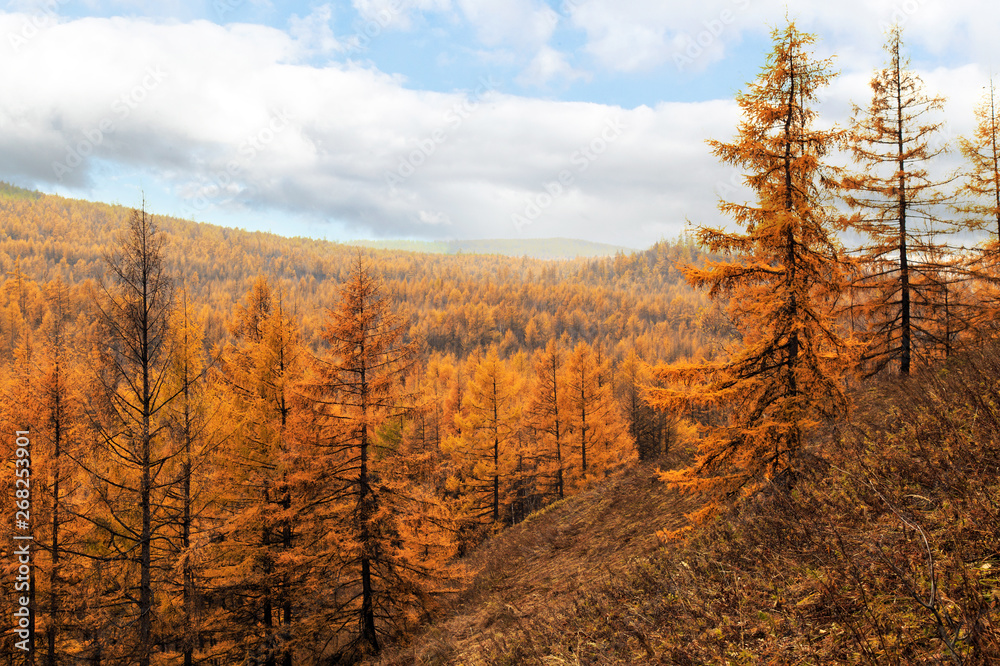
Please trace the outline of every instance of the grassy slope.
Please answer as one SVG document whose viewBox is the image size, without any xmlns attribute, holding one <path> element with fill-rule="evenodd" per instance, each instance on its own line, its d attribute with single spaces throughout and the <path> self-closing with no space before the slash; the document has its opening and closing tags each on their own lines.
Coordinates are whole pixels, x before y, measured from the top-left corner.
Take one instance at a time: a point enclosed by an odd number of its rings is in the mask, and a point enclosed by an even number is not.
<svg viewBox="0 0 1000 666">
<path fill-rule="evenodd" d="M 471 559 L 468 566 L 477 572 L 470 585 L 449 611 L 452 615 L 436 625 L 412 645 L 384 659 L 387 664 L 450 663 L 460 664 L 535 663 L 544 656 L 571 655 L 577 642 L 597 645 L 605 628 L 581 621 L 580 609 L 596 591 L 643 564 L 662 548 L 654 532 L 665 527 L 679 527 L 692 503 L 657 481 L 654 467 L 642 465 L 544 509 L 484 545 Z M 623 648 L 639 657 L 647 654 L 640 639 L 624 635 Z M 557 644 L 565 630 L 574 632 L 567 650 Z"/>
<path fill-rule="evenodd" d="M 990 347 L 903 381 L 886 381 L 858 391 L 853 417 L 822 434 L 806 453 L 793 492 L 773 491 L 748 499 L 713 526 L 699 528 L 688 541 L 658 545 L 655 530 L 676 528 L 693 500 L 672 495 L 645 466 L 556 505 L 493 540 L 470 563 L 478 575 L 454 607 L 403 651 L 384 658 L 384 664 L 898 664 L 1000 664 L 1000 347 Z"/>
</svg>

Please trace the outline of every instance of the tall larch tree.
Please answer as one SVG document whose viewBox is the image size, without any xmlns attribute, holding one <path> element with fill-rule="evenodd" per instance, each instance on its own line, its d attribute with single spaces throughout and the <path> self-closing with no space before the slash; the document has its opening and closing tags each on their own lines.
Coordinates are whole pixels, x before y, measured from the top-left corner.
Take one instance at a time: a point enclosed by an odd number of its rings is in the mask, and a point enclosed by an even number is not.
<svg viewBox="0 0 1000 666">
<path fill-rule="evenodd" d="M 534 381 L 526 413 L 529 424 L 535 436 L 534 452 L 538 462 L 543 479 L 551 489 L 548 494 L 555 499 L 563 499 L 566 494 L 566 470 L 568 463 L 567 423 L 569 408 L 566 382 L 565 351 L 560 348 L 558 340 L 552 338 L 544 349 L 536 352 L 534 364 Z"/>
<path fill-rule="evenodd" d="M 44 446 L 45 461 L 35 461 L 45 472 L 43 504 L 47 513 L 41 545 L 48 555 L 46 597 L 39 606 L 38 617 L 44 619 L 44 665 L 55 666 L 60 655 L 70 653 L 73 642 L 73 619 L 78 608 L 72 591 L 78 581 L 79 559 L 71 554 L 81 548 L 76 533 L 80 522 L 74 520 L 80 488 L 78 470 L 71 460 L 79 428 L 80 416 L 71 387 L 76 385 L 80 364 L 74 350 L 74 339 L 70 327 L 71 314 L 68 291 L 60 279 L 47 285 L 49 308 L 42 325 L 40 393 L 43 423 L 39 424 Z"/>
<path fill-rule="evenodd" d="M 941 217 L 951 200 L 944 188 L 952 178 L 936 179 L 929 167 L 948 148 L 934 141 L 944 124 L 933 116 L 943 110 L 944 98 L 928 96 L 920 77 L 911 71 L 904 55 L 900 27 L 891 28 L 885 48 L 890 58 L 887 66 L 877 71 L 871 80 L 872 100 L 866 111 L 855 107 L 849 131 L 845 134 L 846 144 L 860 171 L 843 176 L 841 183 L 844 201 L 857 212 L 846 220 L 846 227 L 865 239 L 862 246 L 851 252 L 855 267 L 850 312 L 868 346 L 860 358 L 865 375 L 873 375 L 889 367 L 904 375 L 909 374 L 916 359 L 929 357 L 938 348 L 950 349 L 956 323 L 968 318 L 968 304 L 958 297 L 964 272 L 940 237 L 950 228 Z"/>
<path fill-rule="evenodd" d="M 407 375 L 414 358 L 414 345 L 406 339 L 409 325 L 395 310 L 382 280 L 368 259 L 359 252 L 341 289 L 339 302 L 330 312 L 322 336 L 328 352 L 315 362 L 314 377 L 305 383 L 306 393 L 316 417 L 317 435 L 303 451 L 299 483 L 315 546 L 310 573 L 319 606 L 313 616 L 318 634 L 325 637 L 336 652 L 321 655 L 323 659 L 345 661 L 379 653 L 387 640 L 405 630 L 426 604 L 429 575 L 424 544 L 414 544 L 413 513 L 424 509 L 408 486 L 407 460 L 400 450 L 399 423 L 411 410 L 412 397 L 404 393 Z"/>
<path fill-rule="evenodd" d="M 170 623 L 179 642 L 184 666 L 192 666 L 199 645 L 204 640 L 201 596 L 205 590 L 201 580 L 207 576 L 204 559 L 197 555 L 196 542 L 205 540 L 205 533 L 219 527 L 221 507 L 215 506 L 218 495 L 211 493 L 208 466 L 222 461 L 210 459 L 210 455 L 223 439 L 222 426 L 218 421 L 220 404 L 212 405 L 207 386 L 203 328 L 190 311 L 187 290 L 183 289 L 173 314 L 170 329 L 172 353 L 165 384 L 168 392 L 174 397 L 165 414 L 166 424 L 177 455 L 169 467 L 176 480 L 168 497 L 174 518 L 173 548 L 178 562 L 177 573 L 170 582 L 172 599 L 161 603 L 162 608 L 171 610 Z"/>
<path fill-rule="evenodd" d="M 258 275 L 238 309 L 231 330 L 235 340 L 223 355 L 221 379 L 229 396 L 234 419 L 238 425 L 225 450 L 231 465 L 225 472 L 231 493 L 225 540 L 221 545 L 229 565 L 227 574 L 222 576 L 225 593 L 241 600 L 231 618 L 240 632 L 230 633 L 231 647 L 244 658 L 262 661 L 265 666 L 292 663 L 291 630 L 293 607 L 290 573 L 280 565 L 291 551 L 294 538 L 286 458 L 291 454 L 293 434 L 291 427 L 295 408 L 293 387 L 301 380 L 304 358 L 298 327 L 285 311 L 281 294 L 274 292 L 265 278 Z"/>
<path fill-rule="evenodd" d="M 87 408 L 98 437 L 87 463 L 98 502 L 92 519 L 109 553 L 103 559 L 119 566 L 119 598 L 108 601 L 119 609 L 131 605 L 132 611 L 111 614 L 116 652 L 140 666 L 149 666 L 154 644 L 154 591 L 167 564 L 165 498 L 172 481 L 163 473 L 165 463 L 174 456 L 164 437 L 162 411 L 170 398 L 163 389 L 170 357 L 168 330 L 172 301 L 172 283 L 163 264 L 163 237 L 144 208 L 131 211 L 125 228 L 105 256 L 109 277 L 101 283 L 97 306 L 102 327 L 98 351 L 99 357 L 94 394 Z"/>
<path fill-rule="evenodd" d="M 983 306 L 977 324 L 978 329 L 995 330 L 997 317 L 1000 312 L 1000 289 L 997 284 L 1000 279 L 1000 119 L 998 113 L 995 87 L 991 78 L 987 92 L 975 112 L 977 123 L 971 138 L 961 137 L 959 141 L 960 150 L 966 161 L 959 197 L 958 213 L 965 216 L 968 227 L 983 230 L 987 235 L 973 264 L 974 270 L 984 284 L 980 290 Z"/>
<path fill-rule="evenodd" d="M 808 49 L 815 37 L 800 32 L 791 21 L 784 29 L 773 31 L 774 47 L 757 79 L 736 98 L 744 116 L 733 142 L 710 141 L 715 154 L 725 163 L 744 170 L 746 183 L 756 194 L 756 203 L 720 202 L 720 209 L 733 218 L 743 233 L 716 228 L 699 228 L 698 241 L 710 251 L 733 257 L 684 270 L 690 284 L 708 288 L 711 297 L 729 297 L 729 312 L 742 339 L 725 360 L 709 363 L 679 363 L 658 367 L 655 373 L 666 388 L 649 387 L 651 405 L 668 411 L 714 406 L 726 415 L 722 423 L 705 425 L 693 467 L 665 474 L 665 479 L 682 488 L 704 492 L 712 499 L 691 518 L 700 521 L 717 512 L 727 498 L 733 498 L 779 480 L 791 482 L 807 434 L 823 420 L 845 412 L 840 356 L 846 350 L 829 312 L 838 286 L 837 247 L 829 227 L 829 212 L 821 182 L 824 154 L 837 142 L 835 132 L 813 128 L 815 95 L 832 78 L 828 61 L 814 59 Z"/>
<path fill-rule="evenodd" d="M 566 369 L 567 413 L 566 425 L 567 441 L 572 452 L 569 462 L 569 475 L 574 486 L 579 487 L 594 478 L 599 478 L 636 459 L 635 441 L 628 436 L 628 427 L 613 392 L 613 385 L 604 378 L 606 369 L 599 356 L 587 342 L 578 342 L 569 357 Z"/>
<path fill-rule="evenodd" d="M 520 378 L 498 354 L 496 347 L 490 347 L 475 365 L 464 396 L 463 412 L 456 416 L 457 435 L 445 445 L 457 459 L 462 478 L 462 491 L 468 501 L 464 512 L 471 521 L 483 525 L 499 525 L 504 518 L 509 485 L 515 470 L 519 445 L 518 433 L 523 409 Z"/>
<path fill-rule="evenodd" d="M 618 380 L 615 386 L 615 391 L 619 404 L 623 410 L 630 437 L 634 440 L 639 459 L 644 461 L 653 460 L 669 452 L 675 427 L 675 418 L 663 411 L 656 412 L 647 402 L 644 387 L 652 383 L 651 369 L 640 357 L 633 345 L 624 356 L 619 366 Z"/>
</svg>

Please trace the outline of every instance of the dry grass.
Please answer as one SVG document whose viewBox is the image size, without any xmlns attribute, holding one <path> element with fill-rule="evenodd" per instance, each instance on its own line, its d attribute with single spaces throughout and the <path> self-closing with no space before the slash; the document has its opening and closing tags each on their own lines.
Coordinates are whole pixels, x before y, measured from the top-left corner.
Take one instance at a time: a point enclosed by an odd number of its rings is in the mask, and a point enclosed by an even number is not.
<svg viewBox="0 0 1000 666">
<path fill-rule="evenodd" d="M 643 466 L 610 478 L 579 494 L 549 506 L 485 544 L 470 558 L 469 567 L 478 572 L 470 586 L 452 606 L 448 616 L 403 649 L 383 659 L 384 664 L 585 664 L 580 655 L 594 650 L 599 641 L 576 625 L 584 609 L 594 604 L 593 590 L 610 587 L 662 548 L 654 532 L 668 525 L 679 526 L 685 512 L 690 510 L 691 500 L 665 488 L 657 479 L 653 466 Z M 636 636 L 637 647 L 643 642 Z"/>
<path fill-rule="evenodd" d="M 801 462 L 801 472 L 792 492 L 765 492 L 733 508 L 714 525 L 696 531 L 686 543 L 659 544 L 655 531 L 678 527 L 695 502 L 660 485 L 652 468 L 641 467 L 550 507 L 484 545 L 469 562 L 478 575 L 447 612 L 408 645 L 383 658 L 382 664 L 900 664 L 949 664 L 975 666 L 1000 663 L 1000 415 L 1000 353 L 992 347 L 906 381 L 882 384 L 858 396 L 855 416 L 817 441 Z"/>
</svg>

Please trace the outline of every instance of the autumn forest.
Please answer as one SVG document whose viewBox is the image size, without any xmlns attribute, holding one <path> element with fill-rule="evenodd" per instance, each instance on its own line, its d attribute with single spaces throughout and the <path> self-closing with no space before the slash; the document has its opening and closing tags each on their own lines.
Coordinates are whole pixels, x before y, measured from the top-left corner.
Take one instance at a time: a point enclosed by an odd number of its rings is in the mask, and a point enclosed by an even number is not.
<svg viewBox="0 0 1000 666">
<path fill-rule="evenodd" d="M 750 200 L 721 200 L 728 227 L 705 227 L 642 251 L 598 258 L 542 259 L 485 254 L 428 254 L 242 231 L 159 215 L 143 200 L 127 208 L 68 199 L 3 184 L 0 188 L 0 414 L 4 435 L 0 664 L 252 664 L 733 663 L 989 664 L 998 659 L 1000 368 L 995 340 L 1000 278 L 1000 132 L 992 82 L 975 114 L 976 132 L 949 147 L 964 163 L 955 174 L 943 168 L 943 103 L 909 67 L 901 30 L 889 31 L 885 57 L 847 127 L 828 126 L 816 111 L 834 65 L 812 55 L 815 38 L 790 24 L 773 33 L 773 51 L 736 101 L 743 115 L 731 138 L 715 137 L 705 149 L 743 174 Z M 26 538 L 30 531 L 31 574 L 17 584 Z"/>
</svg>

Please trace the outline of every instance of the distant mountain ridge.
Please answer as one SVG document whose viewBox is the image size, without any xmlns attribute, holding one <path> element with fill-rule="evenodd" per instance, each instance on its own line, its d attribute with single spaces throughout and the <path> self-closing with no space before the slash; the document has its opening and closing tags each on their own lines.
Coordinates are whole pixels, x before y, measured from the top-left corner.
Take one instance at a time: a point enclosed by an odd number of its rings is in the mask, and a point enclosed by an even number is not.
<svg viewBox="0 0 1000 666">
<path fill-rule="evenodd" d="M 631 254 L 641 251 L 635 248 L 566 238 L 551 238 L 547 239 L 494 239 L 472 240 L 430 241 L 400 240 L 360 240 L 350 241 L 346 244 L 378 249 L 409 251 L 434 254 L 480 254 L 519 257 L 524 256 L 537 259 L 566 259 L 607 257 L 619 254 Z"/>
<path fill-rule="evenodd" d="M 543 239 L 498 239 L 431 241 L 405 240 L 355 240 L 340 244 L 386 250 L 408 251 L 431 254 L 478 254 L 541 259 L 565 259 L 610 257 L 620 254 L 633 254 L 641 251 L 640 249 L 575 239 L 559 238 Z M 37 200 L 44 196 L 42 192 L 29 190 L 0 180 L 0 198 L 20 200 Z"/>
</svg>

